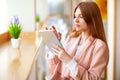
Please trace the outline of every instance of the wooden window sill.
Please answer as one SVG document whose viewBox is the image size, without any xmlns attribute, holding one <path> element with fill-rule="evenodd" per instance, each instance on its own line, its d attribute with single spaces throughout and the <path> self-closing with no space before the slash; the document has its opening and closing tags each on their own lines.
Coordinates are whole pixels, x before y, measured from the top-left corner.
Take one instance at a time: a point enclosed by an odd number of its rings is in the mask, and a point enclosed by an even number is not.
<svg viewBox="0 0 120 80">
<path fill-rule="evenodd" d="M 9 37 L 8 33 L 6 33 L 1 36 L 0 37 L 1 40 L 2 38 L 1 43 L 4 43 L 0 45 L 0 67 L 1 65 L 0 70 L 0 80 L 27 80 L 29 78 L 31 71 L 34 60 L 35 62 L 35 57 L 37 53 L 36 37 L 35 35 L 37 34 L 34 32 L 22 32 L 21 36 L 19 37 L 23 38 L 21 40 L 21 44 L 19 49 L 12 48 Z M 4 72 L 5 74 L 2 73 Z"/>
<path fill-rule="evenodd" d="M 9 33 L 7 32 L 0 34 L 0 45 L 4 43 L 10 39 Z"/>
</svg>

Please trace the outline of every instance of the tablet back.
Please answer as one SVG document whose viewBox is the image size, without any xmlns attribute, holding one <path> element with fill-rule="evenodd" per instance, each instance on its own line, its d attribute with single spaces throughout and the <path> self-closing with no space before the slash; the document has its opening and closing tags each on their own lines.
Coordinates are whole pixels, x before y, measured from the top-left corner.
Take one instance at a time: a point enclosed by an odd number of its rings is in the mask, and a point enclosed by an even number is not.
<svg viewBox="0 0 120 80">
<path fill-rule="evenodd" d="M 55 44 L 61 47 L 62 48 L 64 47 L 62 45 L 56 36 L 53 30 L 41 30 L 40 29 L 39 34 L 42 38 L 43 42 L 47 45 L 50 50 L 54 44 Z"/>
</svg>

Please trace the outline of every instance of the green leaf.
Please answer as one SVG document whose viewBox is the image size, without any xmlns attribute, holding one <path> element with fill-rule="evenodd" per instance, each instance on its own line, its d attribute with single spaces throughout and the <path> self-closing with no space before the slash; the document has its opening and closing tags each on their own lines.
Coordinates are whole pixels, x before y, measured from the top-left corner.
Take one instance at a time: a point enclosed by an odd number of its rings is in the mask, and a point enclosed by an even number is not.
<svg viewBox="0 0 120 80">
<path fill-rule="evenodd" d="M 13 24 L 9 26 L 8 30 L 11 36 L 12 37 L 16 39 L 19 38 L 20 34 L 22 30 L 22 29 L 21 25 Z"/>
</svg>

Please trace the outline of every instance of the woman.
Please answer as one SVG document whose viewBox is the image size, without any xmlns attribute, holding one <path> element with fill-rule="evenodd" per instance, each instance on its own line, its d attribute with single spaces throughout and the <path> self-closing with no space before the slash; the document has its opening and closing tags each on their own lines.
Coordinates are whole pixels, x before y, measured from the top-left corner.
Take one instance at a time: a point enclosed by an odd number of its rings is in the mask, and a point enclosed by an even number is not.
<svg viewBox="0 0 120 80">
<path fill-rule="evenodd" d="M 109 52 L 105 36 L 104 29 L 101 16 L 100 11 L 98 7 L 95 2 L 80 2 L 76 7 L 74 11 L 74 27 L 72 31 L 68 37 L 67 38 L 64 44 L 64 49 L 58 46 L 59 45 L 54 45 L 52 49 L 52 52 L 47 53 L 47 55 L 48 67 L 51 74 L 52 75 L 51 80 L 96 80 L 100 79 L 101 74 L 105 69 L 108 63 L 109 56 Z M 55 32 L 59 40 L 61 37 L 61 35 L 56 30 L 53 26 L 52 28 Z"/>
</svg>

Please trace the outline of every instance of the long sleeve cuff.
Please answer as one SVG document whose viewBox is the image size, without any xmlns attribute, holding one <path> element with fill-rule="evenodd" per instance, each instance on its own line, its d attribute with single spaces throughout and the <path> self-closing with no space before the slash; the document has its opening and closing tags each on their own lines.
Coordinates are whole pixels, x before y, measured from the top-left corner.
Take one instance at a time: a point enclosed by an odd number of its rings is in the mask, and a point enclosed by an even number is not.
<svg viewBox="0 0 120 80">
<path fill-rule="evenodd" d="M 70 70 L 71 75 L 74 76 L 76 75 L 75 71 L 77 64 L 77 63 L 73 58 L 67 65 L 67 66 Z"/>
</svg>

